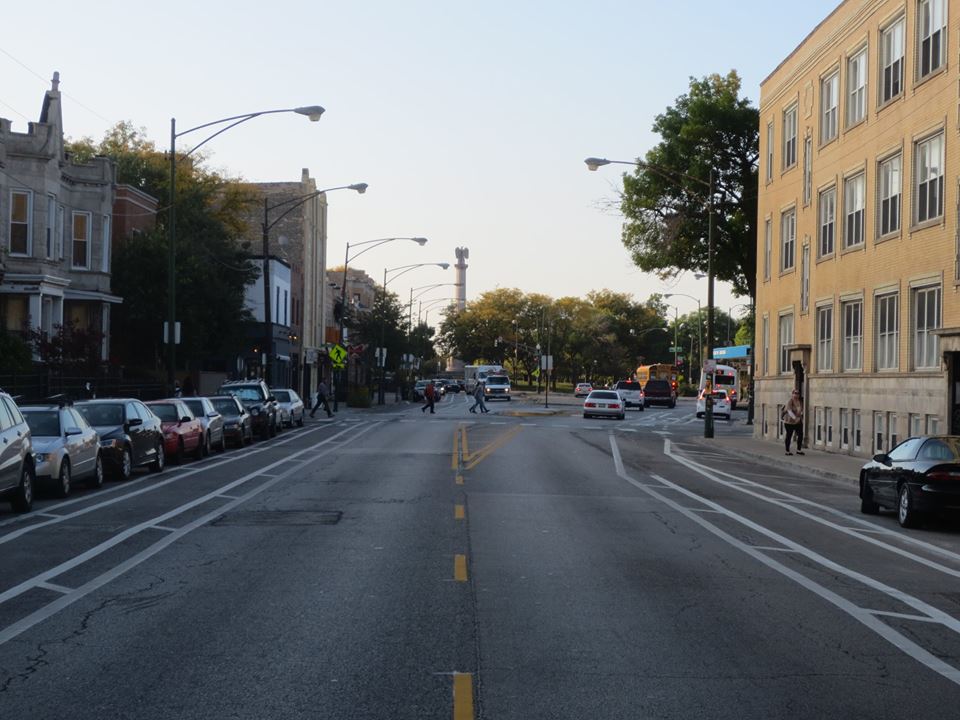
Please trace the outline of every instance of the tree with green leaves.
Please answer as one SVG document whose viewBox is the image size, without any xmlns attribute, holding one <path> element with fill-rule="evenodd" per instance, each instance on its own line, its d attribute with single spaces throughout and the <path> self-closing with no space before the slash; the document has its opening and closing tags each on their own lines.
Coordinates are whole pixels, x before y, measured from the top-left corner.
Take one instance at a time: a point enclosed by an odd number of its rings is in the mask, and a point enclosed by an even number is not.
<svg viewBox="0 0 960 720">
<path fill-rule="evenodd" d="M 622 240 L 639 269 L 657 274 L 664 280 L 685 271 L 707 272 L 708 207 L 710 172 L 714 174 L 715 190 L 714 269 L 716 278 L 731 284 L 735 294 L 755 297 L 757 192 L 759 113 L 748 99 L 740 97 L 741 81 L 735 70 L 724 76 L 715 74 L 698 80 L 691 78 L 689 90 L 654 121 L 653 129 L 661 138 L 660 143 L 648 151 L 633 174 L 624 174 L 620 208 L 625 218 Z"/>
</svg>

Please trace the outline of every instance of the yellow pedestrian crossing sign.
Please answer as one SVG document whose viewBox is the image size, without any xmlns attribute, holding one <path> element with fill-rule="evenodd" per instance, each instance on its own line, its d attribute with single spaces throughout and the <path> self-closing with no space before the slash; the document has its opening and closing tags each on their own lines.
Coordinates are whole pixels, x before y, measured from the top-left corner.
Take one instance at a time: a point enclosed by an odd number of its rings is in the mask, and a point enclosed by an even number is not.
<svg viewBox="0 0 960 720">
<path fill-rule="evenodd" d="M 347 356 L 347 352 L 340 344 L 335 344 L 329 349 L 328 354 L 334 368 L 344 368 L 344 362 Z"/>
</svg>

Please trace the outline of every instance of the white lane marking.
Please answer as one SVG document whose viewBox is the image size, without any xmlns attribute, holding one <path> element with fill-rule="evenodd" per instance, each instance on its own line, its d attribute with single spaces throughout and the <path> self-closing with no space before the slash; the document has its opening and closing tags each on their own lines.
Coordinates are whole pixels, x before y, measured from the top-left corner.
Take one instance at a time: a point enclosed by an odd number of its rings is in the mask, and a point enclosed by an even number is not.
<svg viewBox="0 0 960 720">
<path fill-rule="evenodd" d="M 932 554 L 936 554 L 960 563 L 960 555 L 931 544 L 915 539 L 910 536 L 892 532 L 877 527 L 868 521 L 855 518 L 827 506 L 821 505 L 807 499 L 743 478 L 731 473 L 703 466 L 688 458 L 673 453 L 669 441 L 665 441 L 664 454 L 697 473 L 714 482 L 781 508 L 836 531 L 900 556 L 950 576 L 960 578 L 960 570 L 946 566 L 870 536 L 881 535 L 918 546 Z M 842 518 L 845 523 L 852 521 L 861 523 L 866 527 L 862 530 L 854 529 L 806 511 L 795 505 L 804 505 Z M 733 478 L 735 482 L 722 479 L 718 476 Z"/>
<path fill-rule="evenodd" d="M 165 532 L 175 532 L 177 528 L 174 528 L 162 525 L 157 524 L 149 527 L 149 529 Z M 217 497 L 223 497 L 222 495 Z"/>
<path fill-rule="evenodd" d="M 53 520 L 34 524 L 0 536 L 0 545 L 34 530 L 76 518 L 95 511 L 124 501 L 155 490 L 203 471 L 246 459 L 252 456 L 285 444 L 297 438 L 313 432 L 318 428 L 314 428 L 307 431 L 301 429 L 289 437 L 211 462 L 201 462 L 187 468 L 165 468 L 165 474 L 171 476 L 164 480 L 156 481 L 156 475 L 149 475 L 122 484 L 110 489 L 99 491 L 93 496 L 83 496 L 57 504 L 51 508 L 53 510 L 117 493 L 128 491 L 117 497 L 95 503 L 75 512 L 64 515 L 49 515 Z M 0 526 L 25 518 L 36 517 L 36 514 L 24 514 L 11 521 L 0 523 Z M 129 491 L 130 488 L 152 480 L 151 484 L 138 490 Z"/>
<path fill-rule="evenodd" d="M 865 610 L 874 615 L 902 619 L 919 622 L 935 623 L 937 620 L 924 616 L 920 616 L 911 614 L 899 613 L 890 611 L 872 610 Z"/>
<path fill-rule="evenodd" d="M 41 582 L 45 582 L 82 564 L 147 529 L 161 524 L 165 521 L 217 497 L 225 490 L 230 490 L 245 483 L 262 472 L 258 470 L 236 479 L 227 485 L 175 508 L 159 516 L 147 520 L 135 526 L 130 527 L 107 540 L 68 560 L 0 593 L 0 604 L 27 591 Z M 279 467 L 316 449 L 312 446 L 272 463 L 267 468 Z M 319 444 L 326 444 L 354 428 L 343 430 Z M 358 438 L 380 423 L 356 432 L 354 439 Z M 276 482 L 276 478 L 268 481 L 259 487 L 268 487 Z M 306 462 L 311 462 L 315 459 L 310 457 Z M 288 475 L 288 470 L 282 477 Z"/>
<path fill-rule="evenodd" d="M 306 459 L 297 463 L 283 474 L 256 487 L 237 499 L 200 517 L 146 548 L 137 554 L 61 597 L 0 631 L 0 646 L 127 572 L 150 558 L 189 533 L 205 525 L 220 516 L 254 497 L 313 463 L 313 459 Z M 353 438 L 357 439 L 382 423 L 375 423 L 365 428 L 361 428 Z M 297 453 L 279 462 L 288 463 L 301 454 Z M 232 485 L 239 485 L 245 479 L 238 479 Z M 328 452 L 333 452 L 338 448 L 331 446 Z"/>
<path fill-rule="evenodd" d="M 894 647 L 956 684 L 960 685 L 960 670 L 948 664 L 877 618 L 873 613 L 858 606 L 822 585 L 766 555 L 763 551 L 740 540 L 652 488 L 643 486 L 622 470 L 623 464 L 616 446 L 616 438 L 611 433 L 610 440 L 618 476 L 672 508 L 720 539 L 832 604 L 891 643 Z M 655 474 L 650 474 L 653 478 L 679 490 L 689 497 L 723 512 L 728 517 L 800 553 L 810 560 L 865 584 L 925 614 L 955 632 L 960 630 L 960 622 L 947 614 L 909 595 L 840 565 L 758 524 Z"/>
<path fill-rule="evenodd" d="M 57 592 L 64 595 L 69 593 L 73 591 L 73 589 L 60 585 L 49 583 L 41 583 L 36 586 L 39 588 Z"/>
</svg>

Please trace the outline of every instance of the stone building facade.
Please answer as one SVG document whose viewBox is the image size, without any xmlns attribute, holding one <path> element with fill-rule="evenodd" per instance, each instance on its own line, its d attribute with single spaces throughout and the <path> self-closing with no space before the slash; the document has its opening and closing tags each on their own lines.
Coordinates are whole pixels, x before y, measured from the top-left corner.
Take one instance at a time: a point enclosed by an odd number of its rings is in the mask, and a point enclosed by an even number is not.
<svg viewBox="0 0 960 720">
<path fill-rule="evenodd" d="M 758 251 L 756 323 L 756 435 L 774 441 L 784 434 L 779 412 L 794 387 L 804 396 L 807 444 L 824 450 L 862 456 L 884 452 L 908 436 L 925 433 L 960 433 L 960 241 L 958 235 L 960 152 L 957 117 L 960 106 L 960 3 L 937 0 L 845 0 L 761 83 Z"/>
<path fill-rule="evenodd" d="M 84 163 L 76 162 L 65 152 L 59 74 L 55 72 L 50 89 L 45 93 L 38 122 L 30 122 L 26 133 L 14 131 L 11 120 L 0 118 L 0 321 L 7 330 L 20 331 L 27 327 L 52 333 L 56 326 L 73 323 L 78 327 L 103 332 L 101 359 L 108 360 L 111 308 L 122 300 L 111 293 L 111 246 L 115 171 L 111 160 L 98 156 Z"/>
</svg>

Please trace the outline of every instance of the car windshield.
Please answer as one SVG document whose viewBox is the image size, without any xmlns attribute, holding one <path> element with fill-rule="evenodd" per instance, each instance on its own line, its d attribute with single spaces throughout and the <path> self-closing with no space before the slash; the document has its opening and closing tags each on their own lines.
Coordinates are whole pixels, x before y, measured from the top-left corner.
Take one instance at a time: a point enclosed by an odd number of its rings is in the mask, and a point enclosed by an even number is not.
<svg viewBox="0 0 960 720">
<path fill-rule="evenodd" d="M 183 402 L 188 406 L 195 416 L 202 416 L 206 414 L 206 412 L 203 407 L 202 401 L 198 399 L 187 399 Z"/>
<path fill-rule="evenodd" d="M 505 376 L 489 376 L 486 381 L 488 385 L 489 384 L 504 385 L 509 384 L 509 379 Z"/>
<path fill-rule="evenodd" d="M 714 374 L 714 385 L 719 386 L 721 385 L 732 386 L 735 384 L 735 377 L 732 375 L 726 375 Z"/>
<path fill-rule="evenodd" d="M 81 405 L 76 408 L 83 415 L 90 425 L 95 426 L 111 426 L 122 425 L 124 422 L 124 411 L 123 404 L 103 404 Z"/>
<path fill-rule="evenodd" d="M 227 399 L 222 399 L 216 400 L 215 398 L 212 403 L 216 411 L 222 415 L 230 416 L 239 414 L 236 404 L 233 400 Z"/>
<path fill-rule="evenodd" d="M 178 422 L 180 419 L 176 405 L 167 403 L 160 404 L 150 404 L 150 408 L 163 422 Z"/>
<path fill-rule="evenodd" d="M 590 399 L 618 400 L 619 396 L 616 392 L 610 391 L 595 391 L 590 394 Z"/>
<path fill-rule="evenodd" d="M 239 388 L 231 389 L 227 392 L 243 400 L 250 401 L 259 401 L 263 399 L 261 392 L 257 388 L 249 387 L 243 387 Z"/>
<path fill-rule="evenodd" d="M 649 380 L 646 385 L 647 388 L 661 389 L 665 389 L 669 387 L 669 383 L 664 380 Z"/>
<path fill-rule="evenodd" d="M 712 397 L 716 400 L 727 400 L 727 395 L 725 391 L 712 392 Z"/>
<path fill-rule="evenodd" d="M 625 390 L 637 391 L 641 390 L 641 385 L 637 382 L 620 381 L 615 388 Z"/>
<path fill-rule="evenodd" d="M 273 390 L 273 394 L 277 401 L 285 403 L 292 402 L 291 396 L 289 391 L 285 390 Z"/>
<path fill-rule="evenodd" d="M 22 411 L 33 436 L 56 437 L 61 434 L 59 415 L 58 411 L 55 410 L 51 411 Z"/>
</svg>

